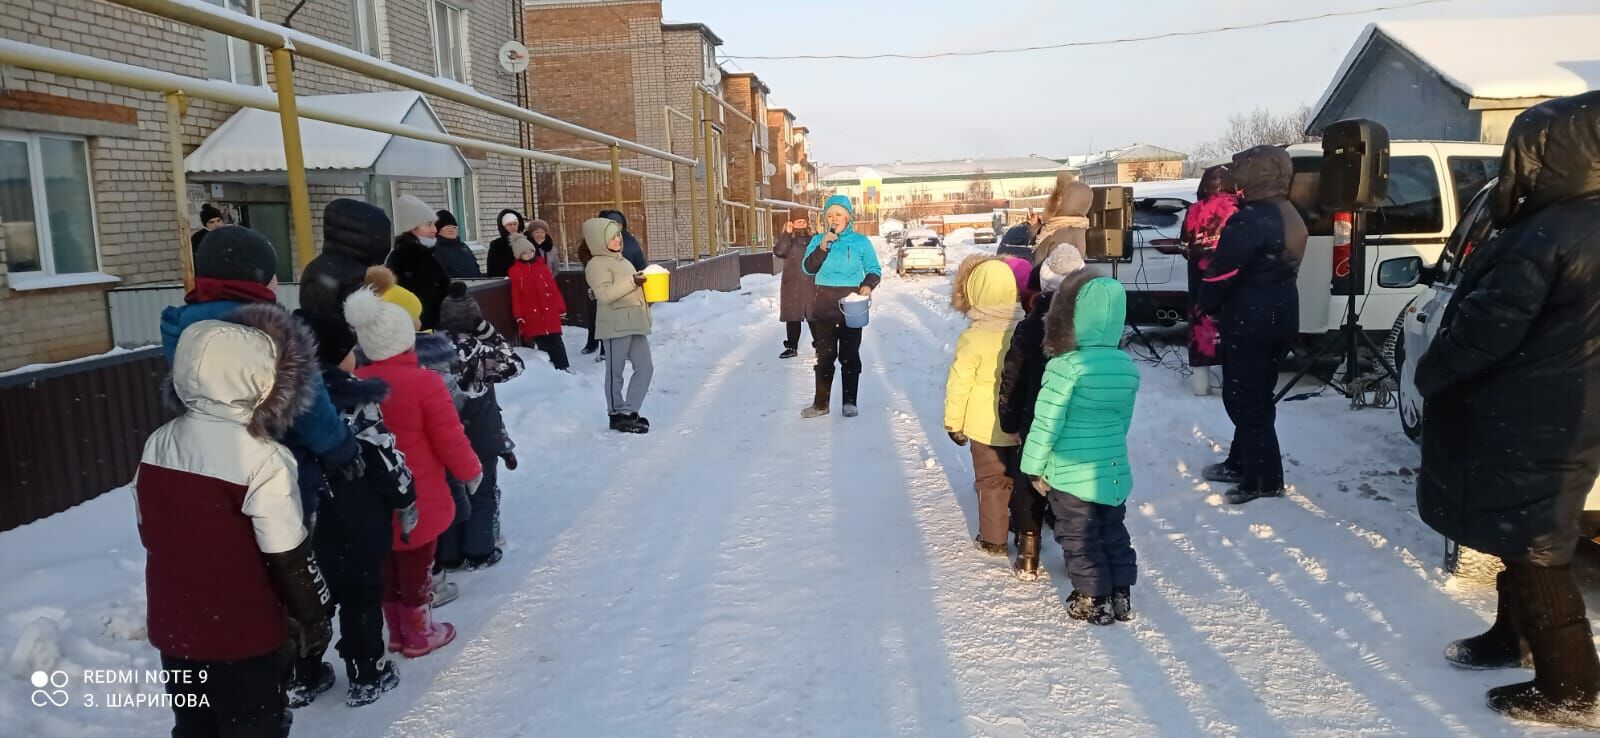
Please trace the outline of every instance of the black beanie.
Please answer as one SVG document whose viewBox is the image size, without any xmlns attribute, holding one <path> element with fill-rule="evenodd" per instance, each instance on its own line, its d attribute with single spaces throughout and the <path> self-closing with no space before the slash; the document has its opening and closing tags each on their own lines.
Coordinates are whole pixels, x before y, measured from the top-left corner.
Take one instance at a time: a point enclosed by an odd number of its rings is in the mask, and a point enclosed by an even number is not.
<svg viewBox="0 0 1600 738">
<path fill-rule="evenodd" d="M 318 360 L 326 367 L 336 366 L 353 351 L 357 344 L 357 336 L 345 320 L 340 317 L 329 316 L 297 310 L 294 315 L 309 326 L 316 340 Z"/>
<path fill-rule="evenodd" d="M 439 314 L 438 327 L 446 331 L 472 334 L 484 320 L 480 307 L 475 299 L 470 295 L 467 283 L 456 280 L 450 285 L 447 298 L 442 301 Z"/>
<path fill-rule="evenodd" d="M 277 272 L 277 258 L 272 243 L 260 233 L 242 226 L 231 225 L 221 227 L 209 233 L 201 242 L 193 260 L 196 277 L 227 280 L 252 281 L 264 285 L 271 282 Z"/>
<path fill-rule="evenodd" d="M 437 228 L 442 229 L 449 226 L 459 226 L 455 216 L 446 209 L 437 211 L 435 224 Z"/>
<path fill-rule="evenodd" d="M 210 203 L 204 203 L 200 210 L 200 223 L 202 226 L 214 219 L 219 219 L 223 218 L 222 212 Z"/>
</svg>

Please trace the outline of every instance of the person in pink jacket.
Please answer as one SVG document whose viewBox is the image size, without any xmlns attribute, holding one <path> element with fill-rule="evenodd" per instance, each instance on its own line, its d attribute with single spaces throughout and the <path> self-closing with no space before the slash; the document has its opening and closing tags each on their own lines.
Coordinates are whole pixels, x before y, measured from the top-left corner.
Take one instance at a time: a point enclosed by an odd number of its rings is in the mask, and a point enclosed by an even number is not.
<svg viewBox="0 0 1600 738">
<path fill-rule="evenodd" d="M 389 397 L 381 403 L 382 414 L 412 474 L 417 494 L 417 520 L 408 535 L 401 520 L 396 522 L 394 548 L 384 566 L 383 611 L 390 630 L 389 649 L 410 658 L 428 654 L 454 639 L 454 626 L 431 620 L 432 569 L 438 538 L 455 518 L 455 506 L 446 474 L 467 481 L 469 495 L 482 478 L 481 465 L 463 429 L 450 394 L 441 375 L 420 366 L 415 351 L 416 321 L 404 308 L 384 301 L 366 287 L 348 297 L 343 310 L 370 364 L 355 371 L 361 379 L 382 379 L 391 387 Z"/>
</svg>

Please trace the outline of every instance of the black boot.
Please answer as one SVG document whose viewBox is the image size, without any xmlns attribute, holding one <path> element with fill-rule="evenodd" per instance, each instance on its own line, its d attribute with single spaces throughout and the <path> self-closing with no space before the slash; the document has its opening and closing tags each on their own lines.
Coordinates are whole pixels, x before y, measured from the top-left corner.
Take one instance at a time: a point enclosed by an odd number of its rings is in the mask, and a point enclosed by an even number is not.
<svg viewBox="0 0 1600 738">
<path fill-rule="evenodd" d="M 644 428 L 649 429 L 650 427 L 650 421 L 636 412 L 629 414 L 629 417 L 636 423 L 643 426 Z"/>
<path fill-rule="evenodd" d="M 1039 534 L 1031 532 L 1016 533 L 1018 553 L 1014 563 L 1014 571 L 1019 580 L 1032 582 L 1038 580 L 1040 571 L 1039 560 Z"/>
<path fill-rule="evenodd" d="M 1583 601 L 1569 566 L 1547 567 L 1511 564 L 1507 572 L 1512 590 L 1515 621 L 1527 642 L 1534 664 L 1535 676 L 1533 681 L 1491 689 L 1486 697 L 1490 708 L 1516 719 L 1588 728 L 1600 726 L 1595 708 L 1600 692 L 1600 659 L 1596 653 Z"/>
<path fill-rule="evenodd" d="M 610 416 L 610 429 L 618 432 L 634 434 L 643 434 L 648 432 L 648 426 L 638 423 L 628 414 L 614 414 Z"/>
<path fill-rule="evenodd" d="M 382 693 L 392 690 L 399 685 L 399 675 L 394 663 L 384 657 L 378 659 L 346 660 L 347 676 L 349 683 L 347 705 L 354 707 L 370 704 L 378 699 Z"/>
<path fill-rule="evenodd" d="M 1134 616 L 1131 604 L 1131 587 L 1115 587 L 1111 596 L 1111 607 L 1114 618 L 1120 622 L 1128 622 L 1133 620 Z"/>
<path fill-rule="evenodd" d="M 1116 622 L 1110 603 L 1110 597 L 1091 597 L 1074 589 L 1067 599 L 1066 604 L 1068 614 L 1070 618 L 1091 623 L 1095 625 L 1110 625 Z"/>
<path fill-rule="evenodd" d="M 1206 466 L 1202 471 L 1202 476 L 1205 480 L 1218 483 L 1238 485 L 1244 481 L 1243 473 L 1230 465 L 1226 461 Z"/>
<path fill-rule="evenodd" d="M 331 664 L 321 661 L 321 654 L 305 659 L 300 659 L 295 662 L 289 684 L 286 690 L 288 706 L 293 709 L 303 708 L 313 703 L 317 697 L 331 689 L 335 683 L 335 674 Z"/>
<path fill-rule="evenodd" d="M 1269 498 L 1280 498 L 1284 496 L 1285 490 L 1281 488 L 1269 490 L 1249 489 L 1243 486 L 1239 486 L 1229 490 L 1223 494 L 1225 502 L 1235 505 L 1247 503 L 1258 499 Z"/>
<path fill-rule="evenodd" d="M 1532 665 L 1525 640 L 1518 633 L 1513 620 L 1512 599 L 1507 572 L 1501 572 L 1497 578 L 1497 610 L 1494 624 L 1485 632 L 1476 636 L 1455 641 L 1445 648 L 1445 659 L 1458 668 L 1481 670 L 1523 667 Z"/>
<path fill-rule="evenodd" d="M 801 411 L 802 418 L 814 418 L 828 415 L 831 402 L 832 375 L 819 373 L 816 377 L 815 395 L 813 403 Z"/>
<path fill-rule="evenodd" d="M 797 349 L 786 344 L 785 349 L 779 356 L 780 359 L 787 359 L 796 358 L 798 355 Z"/>
<path fill-rule="evenodd" d="M 857 401 L 860 377 L 859 373 L 845 372 L 842 377 L 843 403 L 842 414 L 846 417 L 854 417 L 858 415 Z"/>
</svg>

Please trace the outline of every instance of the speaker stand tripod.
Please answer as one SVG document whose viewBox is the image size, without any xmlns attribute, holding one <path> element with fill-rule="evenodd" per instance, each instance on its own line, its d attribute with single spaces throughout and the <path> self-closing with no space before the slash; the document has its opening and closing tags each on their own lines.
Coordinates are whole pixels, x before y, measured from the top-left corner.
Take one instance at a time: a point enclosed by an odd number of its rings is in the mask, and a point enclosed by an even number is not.
<svg viewBox="0 0 1600 738">
<path fill-rule="evenodd" d="M 1274 402 L 1280 402 L 1315 366 L 1327 352 L 1337 346 L 1343 348 L 1345 372 L 1343 386 L 1334 384 L 1330 375 L 1329 385 L 1346 398 L 1352 397 L 1352 387 L 1360 373 L 1359 360 L 1361 344 L 1366 345 L 1387 377 L 1398 382 L 1400 377 L 1380 348 L 1374 344 L 1361 328 L 1356 305 L 1358 295 L 1353 288 L 1347 298 L 1344 322 L 1336 333 L 1311 355 L 1303 368 L 1292 377 L 1275 395 Z M 1364 278 L 1366 269 L 1366 213 L 1358 209 L 1352 215 L 1351 260 L 1361 266 Z M 1354 286 L 1360 283 L 1352 272 L 1350 283 Z"/>
<path fill-rule="evenodd" d="M 1159 361 L 1161 355 L 1156 350 L 1151 342 L 1132 318 L 1131 313 L 1125 312 L 1125 325 L 1131 329 L 1134 339 L 1143 344 L 1150 353 L 1152 358 Z M 1113 256 L 1111 263 L 1111 273 L 1114 280 L 1118 279 L 1118 267 L 1120 259 Z M 1133 339 L 1129 339 L 1128 344 L 1131 344 Z"/>
</svg>

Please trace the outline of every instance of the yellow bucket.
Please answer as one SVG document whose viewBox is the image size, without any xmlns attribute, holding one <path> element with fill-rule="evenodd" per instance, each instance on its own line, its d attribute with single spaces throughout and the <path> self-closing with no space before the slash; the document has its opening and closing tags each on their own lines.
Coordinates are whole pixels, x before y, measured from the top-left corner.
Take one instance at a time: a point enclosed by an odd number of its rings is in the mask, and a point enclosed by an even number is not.
<svg viewBox="0 0 1600 738">
<path fill-rule="evenodd" d="M 662 273 L 646 273 L 643 288 L 644 296 L 647 303 L 667 302 L 670 298 L 670 273 Z"/>
</svg>

